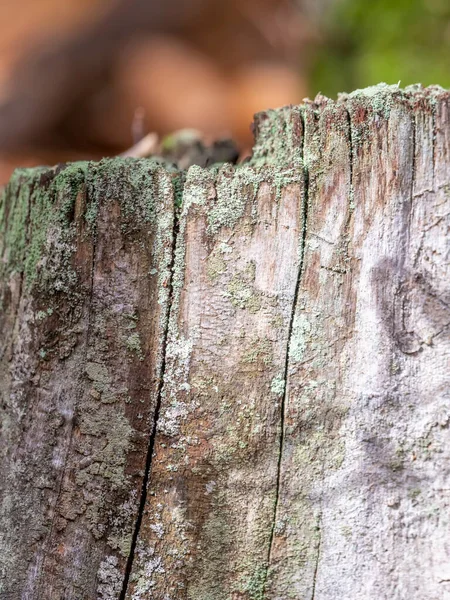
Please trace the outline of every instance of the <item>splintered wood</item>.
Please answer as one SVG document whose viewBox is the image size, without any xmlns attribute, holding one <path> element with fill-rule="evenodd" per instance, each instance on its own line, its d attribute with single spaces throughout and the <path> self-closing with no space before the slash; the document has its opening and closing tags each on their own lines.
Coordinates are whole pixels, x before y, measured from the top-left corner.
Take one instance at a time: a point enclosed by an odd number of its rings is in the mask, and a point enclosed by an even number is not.
<svg viewBox="0 0 450 600">
<path fill-rule="evenodd" d="M 450 445 L 450 288 L 449 236 L 450 208 L 450 94 L 439 88 L 379 86 L 330 100 L 320 96 L 313 102 L 257 115 L 254 156 L 248 164 L 176 171 L 147 160 L 120 159 L 17 172 L 5 191 L 0 209 L 0 382 L 2 424 L 0 598 L 40 600 L 330 600 L 440 600 L 450 595 L 449 509 Z"/>
</svg>

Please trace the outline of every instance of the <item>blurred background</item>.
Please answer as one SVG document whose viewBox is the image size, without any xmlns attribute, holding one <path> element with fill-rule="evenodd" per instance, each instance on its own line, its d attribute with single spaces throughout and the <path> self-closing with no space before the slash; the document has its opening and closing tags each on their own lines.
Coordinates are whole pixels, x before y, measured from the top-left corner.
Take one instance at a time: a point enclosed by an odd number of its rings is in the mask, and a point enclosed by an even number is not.
<svg viewBox="0 0 450 600">
<path fill-rule="evenodd" d="M 4 183 L 17 165 L 53 164 L 64 161 L 118 155 L 152 131 L 162 136 L 184 128 L 197 128 L 210 139 L 233 137 L 244 153 L 251 148 L 252 138 L 249 126 L 256 111 L 299 102 L 320 92 L 329 96 L 384 81 L 404 85 L 414 83 L 450 85 L 450 0 L 0 0 L 0 183 Z"/>
</svg>

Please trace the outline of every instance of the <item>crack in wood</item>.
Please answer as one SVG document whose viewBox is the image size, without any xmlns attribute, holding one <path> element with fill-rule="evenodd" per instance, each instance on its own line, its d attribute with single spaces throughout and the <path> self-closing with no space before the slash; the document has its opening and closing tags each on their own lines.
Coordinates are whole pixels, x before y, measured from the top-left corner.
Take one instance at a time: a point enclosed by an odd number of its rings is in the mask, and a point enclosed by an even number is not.
<svg viewBox="0 0 450 600">
<path fill-rule="evenodd" d="M 318 540 L 317 551 L 314 569 L 311 600 L 315 599 L 316 592 L 316 588 L 318 569 L 319 565 L 321 548 L 322 538 L 322 530 L 321 526 L 322 516 L 322 510 L 321 508 L 318 518 Z"/>
<path fill-rule="evenodd" d="M 267 561 L 263 585 L 263 597 L 265 597 L 267 583 L 272 554 L 278 507 L 281 485 L 281 466 L 284 448 L 285 411 L 286 407 L 287 385 L 290 348 L 297 303 L 304 264 L 305 246 L 307 226 L 309 195 L 309 178 L 308 167 L 303 163 L 304 184 L 302 204 L 302 230 L 301 234 L 299 264 L 295 290 L 289 324 L 284 367 L 284 379 L 285 385 L 281 401 L 280 416 L 281 421 L 280 426 L 280 438 L 277 468 L 276 489 L 275 499 L 272 522 L 269 540 Z M 301 149 L 301 156 L 303 161 L 305 144 L 305 120 L 302 114 L 301 118 L 303 131 Z"/>
<path fill-rule="evenodd" d="M 411 176 L 410 196 L 409 205 L 408 215 L 407 222 L 407 239 L 405 242 L 405 248 L 409 245 L 410 241 L 411 231 L 411 221 L 413 214 L 414 186 L 416 177 L 416 139 L 417 135 L 416 130 L 416 121 L 417 117 L 414 111 L 413 113 L 412 124 L 412 153 Z M 433 145 L 434 148 L 434 142 Z M 434 166 L 433 169 L 434 172 Z"/>
<path fill-rule="evenodd" d="M 130 552 L 128 556 L 122 587 L 118 600 L 125 600 L 127 593 L 129 581 L 131 575 L 137 543 L 143 519 L 147 497 L 147 490 L 150 479 L 153 454 L 155 445 L 157 430 L 157 426 L 161 410 L 162 394 L 166 364 L 166 353 L 169 324 L 169 317 L 166 320 L 161 343 L 162 352 L 161 373 L 159 382 L 152 430 L 150 436 L 147 454 L 145 470 L 141 492 L 138 513 L 132 537 Z M 174 197 L 174 222 L 171 255 L 171 261 L 169 269 L 170 275 L 168 284 L 169 292 L 167 302 L 169 313 L 173 295 L 173 273 L 175 261 L 175 251 L 179 230 L 179 212 L 176 207 Z"/>
</svg>

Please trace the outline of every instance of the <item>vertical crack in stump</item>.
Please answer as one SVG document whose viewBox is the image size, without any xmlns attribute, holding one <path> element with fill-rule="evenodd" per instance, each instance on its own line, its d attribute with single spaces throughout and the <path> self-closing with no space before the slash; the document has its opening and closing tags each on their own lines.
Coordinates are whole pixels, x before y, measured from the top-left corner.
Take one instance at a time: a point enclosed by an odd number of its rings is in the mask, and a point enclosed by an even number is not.
<svg viewBox="0 0 450 600">
<path fill-rule="evenodd" d="M 316 559 L 314 568 L 313 577 L 312 589 L 311 600 L 315 600 L 317 575 L 319 564 L 321 547 L 322 535 L 322 512 L 320 512 L 318 516 L 318 543 Z"/>
<path fill-rule="evenodd" d="M 169 317 L 167 317 L 164 329 L 162 342 L 161 346 L 162 350 L 161 374 L 158 389 L 152 430 L 150 436 L 146 461 L 145 470 L 140 498 L 138 513 L 135 526 L 132 537 L 130 552 L 128 558 L 121 592 L 118 600 L 125 600 L 133 565 L 135 552 L 146 504 L 148 483 L 149 483 L 157 430 L 157 425 L 161 408 L 162 393 L 166 364 L 166 351 L 169 323 Z M 170 312 L 170 307 L 172 303 L 173 293 L 173 274 L 175 259 L 175 250 L 179 229 L 179 210 L 176 205 L 176 194 L 174 189 L 174 226 L 171 252 L 170 273 L 170 278 L 168 283 L 169 291 L 167 303 Z"/>
<path fill-rule="evenodd" d="M 346 226 L 347 228 L 350 221 L 353 208 L 354 196 L 354 153 L 355 151 L 353 139 L 353 135 L 351 117 L 349 110 L 345 107 L 345 112 L 347 120 L 348 128 L 349 159 L 349 165 L 350 189 L 349 206 L 348 217 Z"/>
<path fill-rule="evenodd" d="M 303 271 L 307 226 L 309 195 L 309 177 L 308 168 L 303 161 L 304 187 L 302 205 L 302 229 L 299 252 L 299 263 L 296 284 L 293 301 L 289 324 L 284 369 L 284 376 L 285 385 L 283 395 L 281 400 L 280 417 L 281 421 L 280 426 L 280 441 L 277 468 L 276 491 L 272 523 L 268 548 L 267 564 L 263 586 L 263 598 L 266 591 L 267 582 L 271 559 L 278 508 L 279 497 L 281 486 L 281 468 L 284 445 L 285 411 L 290 348 L 294 321 L 300 286 Z M 304 159 L 305 131 L 305 121 L 302 114 L 302 123 L 303 133 L 301 145 L 301 154 L 302 162 Z"/>
</svg>

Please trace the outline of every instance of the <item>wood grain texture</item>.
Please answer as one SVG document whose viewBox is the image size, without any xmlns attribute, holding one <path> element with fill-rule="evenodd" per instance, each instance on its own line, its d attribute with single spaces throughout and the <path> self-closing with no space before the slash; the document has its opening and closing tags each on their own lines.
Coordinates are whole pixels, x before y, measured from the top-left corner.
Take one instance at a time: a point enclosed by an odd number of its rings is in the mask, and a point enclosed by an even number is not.
<svg viewBox="0 0 450 600">
<path fill-rule="evenodd" d="M 167 321 L 169 270 L 172 252 L 174 204 L 170 176 L 160 168 L 152 171 L 145 161 L 108 162 L 67 168 L 59 172 L 44 170 L 26 182 L 27 174 L 18 173 L 6 193 L 2 226 L 6 229 L 1 293 L 5 335 L 2 341 L 2 544 L 1 597 L 67 599 L 119 597 L 140 499 L 149 437 L 152 427 L 162 365 L 162 349 Z M 24 256 L 15 256 L 10 252 L 13 230 L 19 226 Z M 23 276 L 20 281 L 21 259 L 25 261 Z"/>
<path fill-rule="evenodd" d="M 267 591 L 267 598 L 361 599 L 380 598 L 435 600 L 449 595 L 448 507 L 449 333 L 450 316 L 448 301 L 449 262 L 449 206 L 448 123 L 444 124 L 441 117 L 448 112 L 448 95 L 437 91 L 377 89 L 352 94 L 336 103 L 320 98 L 305 108 L 305 165 L 309 172 L 307 229 L 303 267 L 291 341 L 286 400 L 285 436 L 282 453 L 280 491 Z"/>
<path fill-rule="evenodd" d="M 449 508 L 450 332 L 449 261 L 450 149 L 450 94 L 437 87 L 425 89 L 381 85 L 330 100 L 319 95 L 314 101 L 256 115 L 254 156 L 249 164 L 172 172 L 146 161 L 116 161 L 16 174 L 1 205 L 1 289 L 2 495 L 1 598 L 142 600 L 439 600 L 450 596 Z"/>
<path fill-rule="evenodd" d="M 300 262 L 299 244 L 303 228 L 303 173 L 291 169 L 283 173 L 287 183 L 277 188 L 274 180 L 282 174 L 280 169 L 268 168 L 263 175 L 250 167 L 236 170 L 226 167 L 214 176 L 198 169 L 190 171 L 185 185 L 176 252 L 174 290 L 169 327 L 164 388 L 146 507 L 128 596 L 134 599 L 152 597 L 222 597 L 224 590 L 235 589 L 245 595 L 263 582 L 272 528 L 278 466 L 281 404 L 284 388 L 287 341 Z"/>
</svg>

